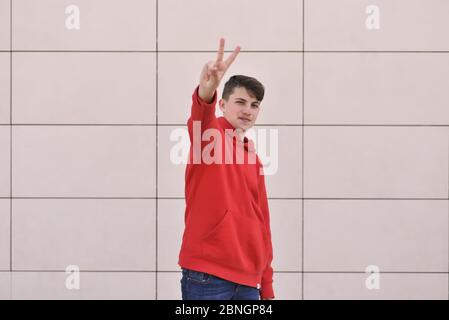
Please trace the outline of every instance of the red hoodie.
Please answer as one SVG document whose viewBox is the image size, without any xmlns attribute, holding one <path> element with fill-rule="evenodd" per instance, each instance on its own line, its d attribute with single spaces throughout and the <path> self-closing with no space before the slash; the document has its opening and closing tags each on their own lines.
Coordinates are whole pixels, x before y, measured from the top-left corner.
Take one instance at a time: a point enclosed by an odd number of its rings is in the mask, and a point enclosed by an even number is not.
<svg viewBox="0 0 449 320">
<path fill-rule="evenodd" d="M 271 264 L 273 256 L 272 249 L 269 210 L 262 165 L 254 149 L 253 142 L 245 137 L 242 142 L 233 133 L 235 128 L 223 117 L 215 117 L 215 105 L 217 101 L 217 90 L 214 94 L 213 102 L 209 104 L 200 99 L 197 87 L 193 93 L 191 115 L 187 123 L 191 143 L 189 160 L 185 174 L 185 197 L 186 201 L 185 218 L 185 229 L 178 263 L 181 267 L 211 274 L 232 282 L 261 289 L 261 298 L 274 298 L 272 283 L 273 271 Z M 201 123 L 201 136 L 194 138 L 199 142 L 206 129 L 217 129 L 222 139 L 208 138 L 199 144 L 200 159 L 194 157 L 193 146 L 195 142 L 193 135 L 193 120 Z M 206 163 L 200 154 L 215 145 L 215 150 L 207 152 L 213 155 L 217 152 L 222 152 L 221 163 Z M 244 153 L 245 163 L 235 162 L 239 147 Z M 228 151 L 233 153 L 233 163 L 225 162 L 224 154 Z M 252 162 L 247 158 L 251 155 L 257 160 Z M 220 141 L 222 146 L 217 146 Z"/>
</svg>

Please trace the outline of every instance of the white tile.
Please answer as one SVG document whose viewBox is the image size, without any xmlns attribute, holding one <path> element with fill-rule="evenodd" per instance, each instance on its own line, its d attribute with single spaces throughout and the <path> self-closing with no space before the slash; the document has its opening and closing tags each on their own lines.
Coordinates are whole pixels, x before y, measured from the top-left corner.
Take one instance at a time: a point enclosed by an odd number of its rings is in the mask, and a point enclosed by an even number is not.
<svg viewBox="0 0 449 320">
<path fill-rule="evenodd" d="M 10 126 L 0 126 L 0 197 L 11 197 L 10 184 Z"/>
<path fill-rule="evenodd" d="M 182 300 L 181 281 L 182 276 L 182 272 L 180 271 L 178 272 L 158 272 L 158 300 Z"/>
<path fill-rule="evenodd" d="M 272 266 L 275 271 L 302 271 L 302 215 L 301 200 L 277 200 L 269 199 L 270 218 L 273 252 L 273 259 Z"/>
<path fill-rule="evenodd" d="M 302 300 L 302 275 L 299 273 L 274 273 L 273 278 L 273 288 L 275 296 L 275 300 Z"/>
<path fill-rule="evenodd" d="M 438 0 L 397 0 L 393 1 L 387 0 L 342 0 L 338 1 L 330 0 L 314 0 L 305 2 L 305 46 L 306 50 L 401 50 L 449 50 L 449 44 L 447 33 L 449 26 L 447 15 L 449 8 L 449 2 Z M 369 25 L 373 25 L 372 18 L 376 16 L 378 11 L 379 29 L 367 29 L 367 20 Z M 375 14 L 369 7 L 375 5 L 377 9 Z"/>
<path fill-rule="evenodd" d="M 120 199 L 101 200 L 97 199 L 52 199 L 19 199 L 13 201 L 13 270 L 40 271 L 38 270 L 64 271 L 69 265 L 76 265 L 83 271 L 155 271 L 156 242 L 155 225 L 155 205 L 154 200 Z"/>
<path fill-rule="evenodd" d="M 447 274 L 380 274 L 379 278 L 379 289 L 368 289 L 366 283 L 368 278 L 372 280 L 373 275 L 363 274 L 305 274 L 304 283 L 304 299 L 307 300 L 448 300 L 448 278 Z M 367 282 L 372 283 L 372 281 Z"/>
<path fill-rule="evenodd" d="M 174 199 L 170 200 L 164 199 L 159 199 L 158 204 L 158 270 L 165 271 L 175 271 L 180 270 L 178 263 L 179 254 L 181 248 L 182 238 L 184 231 L 184 227 L 185 201 L 182 199 Z"/>
<path fill-rule="evenodd" d="M 171 0 L 159 1 L 159 50 L 217 50 L 219 36 L 229 39 L 229 45 L 233 48 L 239 44 L 246 50 L 302 50 L 302 0 L 278 0 L 275 5 L 271 0 L 234 0 L 225 2 L 214 0 L 181 1 Z"/>
<path fill-rule="evenodd" d="M 19 126 L 13 128 L 13 159 L 14 163 L 13 178 L 13 196 L 49 197 L 155 197 L 155 127 L 103 126 Z"/>
<path fill-rule="evenodd" d="M 10 37 L 11 39 L 10 30 L 10 4 L 11 0 L 0 0 L 0 50 L 10 50 Z"/>
<path fill-rule="evenodd" d="M 134 273 L 130 272 L 112 273 L 88 273 L 81 272 L 79 276 L 79 290 L 74 289 L 70 290 L 67 288 L 66 283 L 73 284 L 74 274 L 67 274 L 63 272 L 56 273 L 52 272 L 31 273 L 27 272 L 13 273 L 12 283 L 13 285 L 12 292 L 12 299 L 17 300 L 155 300 L 155 273 Z"/>
<path fill-rule="evenodd" d="M 0 52 L 0 124 L 10 124 L 10 64 L 10 53 Z"/>
<path fill-rule="evenodd" d="M 158 196 L 163 197 L 184 197 L 185 183 L 185 171 L 189 153 L 190 143 L 187 126 L 181 126 L 177 127 L 169 126 L 162 126 L 158 128 Z"/>
<path fill-rule="evenodd" d="M 367 267 L 373 265 L 378 267 L 381 272 L 401 271 L 416 272 L 448 272 L 448 201 L 424 200 L 306 200 L 304 210 L 304 265 L 305 271 L 350 271 L 365 272 Z"/>
<path fill-rule="evenodd" d="M 15 53 L 13 60 L 13 123 L 54 124 L 154 124 L 156 120 L 156 58 L 154 53 L 36 53 L 32 53 Z"/>
<path fill-rule="evenodd" d="M 268 197 L 273 198 L 296 198 L 301 197 L 302 189 L 302 132 L 302 128 L 298 126 L 259 126 L 255 132 L 259 140 L 255 140 L 259 157 L 264 165 L 265 181 Z M 266 136 L 266 145 L 262 144 L 264 133 Z"/>
<path fill-rule="evenodd" d="M 126 0 L 42 0 L 38 1 L 30 0 L 14 0 L 13 11 L 13 29 L 14 33 L 13 48 L 17 50 L 156 50 L 156 0 L 133 0 L 132 5 Z M 79 18 L 79 30 L 73 27 L 78 16 Z M 76 12 L 71 8 L 76 5 Z"/>
<path fill-rule="evenodd" d="M 0 271 L 5 271 L 10 269 L 10 199 L 0 199 Z"/>
<path fill-rule="evenodd" d="M 448 192 L 448 165 L 449 160 L 448 139 L 448 129 L 441 127 L 358 127 L 306 127 L 304 141 L 304 193 L 307 198 L 314 197 L 327 198 L 331 197 L 360 198 L 447 198 Z"/>
<path fill-rule="evenodd" d="M 11 298 L 11 274 L 8 272 L 0 272 L 0 300 L 10 300 Z"/>
<path fill-rule="evenodd" d="M 306 124 L 396 124 L 445 125 L 449 124 L 449 94 L 446 85 L 449 81 L 449 55 L 434 53 L 307 53 L 305 59 L 305 102 L 304 118 Z"/>
</svg>

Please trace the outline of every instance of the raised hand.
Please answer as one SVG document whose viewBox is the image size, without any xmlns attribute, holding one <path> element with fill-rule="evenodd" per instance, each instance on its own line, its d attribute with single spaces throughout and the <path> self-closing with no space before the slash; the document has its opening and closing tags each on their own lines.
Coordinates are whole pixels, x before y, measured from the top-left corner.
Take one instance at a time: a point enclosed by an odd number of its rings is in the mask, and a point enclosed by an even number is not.
<svg viewBox="0 0 449 320">
<path fill-rule="evenodd" d="M 232 64 L 241 50 L 241 46 L 237 46 L 232 54 L 224 61 L 224 57 L 225 39 L 220 38 L 220 42 L 216 61 L 209 61 L 203 68 L 200 78 L 200 83 L 199 92 L 200 98 L 207 102 L 211 102 L 214 94 L 226 72 Z"/>
</svg>

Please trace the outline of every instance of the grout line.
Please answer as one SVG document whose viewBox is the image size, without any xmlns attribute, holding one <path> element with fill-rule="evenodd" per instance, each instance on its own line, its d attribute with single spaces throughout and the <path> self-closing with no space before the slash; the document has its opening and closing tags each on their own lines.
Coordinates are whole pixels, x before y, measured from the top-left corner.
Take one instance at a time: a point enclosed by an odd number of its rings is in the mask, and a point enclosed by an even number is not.
<svg viewBox="0 0 449 320">
<path fill-rule="evenodd" d="M 155 174 L 156 192 L 156 199 L 155 203 L 156 207 L 156 223 L 155 227 L 156 229 L 155 236 L 156 240 L 155 249 L 156 272 L 155 279 L 155 300 L 158 300 L 158 154 L 159 148 L 158 143 L 159 139 L 158 134 L 159 136 L 158 115 L 159 117 L 158 110 L 158 105 L 159 99 L 158 92 L 159 88 L 158 85 L 159 85 L 158 81 L 159 77 L 159 51 L 158 53 L 159 48 L 158 43 L 159 37 L 158 26 L 159 2 L 160 1 L 156 0 L 156 153 L 155 160 L 156 170 Z"/>
<path fill-rule="evenodd" d="M 397 53 L 401 54 L 416 53 L 421 53 L 444 54 L 449 53 L 449 51 L 427 50 L 406 50 L 402 51 L 396 50 L 365 50 L 367 51 L 359 50 L 304 50 L 242 50 L 242 53 Z M 204 50 L 160 50 L 156 51 L 152 50 L 55 50 L 46 49 L 42 50 L 15 50 L 12 52 L 23 53 L 143 53 L 147 54 L 152 53 L 216 53 L 216 51 Z M 232 53 L 232 51 L 225 50 L 224 53 Z M 8 52 L 8 50 L 0 50 L 0 52 Z"/>
<path fill-rule="evenodd" d="M 170 273 L 177 274 L 181 271 L 175 270 L 111 270 L 80 270 L 80 273 L 144 273 Z M 275 271 L 274 274 L 366 274 L 366 271 L 303 271 L 305 272 L 299 271 Z M 419 274 L 428 275 L 435 274 L 444 275 L 449 274 L 449 272 L 435 271 L 380 271 L 379 274 Z M 66 270 L 14 270 L 13 273 L 66 273 Z M 0 270 L 0 273 L 12 273 L 8 270 Z"/>
<path fill-rule="evenodd" d="M 92 199 L 101 200 L 154 200 L 157 198 L 155 197 L 12 197 L 12 199 L 21 200 L 94 200 Z M 163 198 L 159 197 L 159 199 L 176 200 L 181 200 L 185 198 L 179 197 L 173 197 Z M 10 197 L 0 197 L 0 199 L 10 199 Z"/>
<path fill-rule="evenodd" d="M 13 200 L 12 185 L 13 181 L 12 180 L 12 167 L 13 163 L 12 158 L 12 145 L 13 129 L 12 122 L 13 124 L 12 117 L 12 72 L 13 72 L 12 67 L 13 61 L 12 57 L 13 53 L 12 48 L 12 0 L 10 0 L 10 125 L 10 182 L 10 231 L 10 240 L 9 238 L 10 244 L 10 272 L 14 271 L 13 270 L 13 252 L 12 243 L 13 237 L 12 233 L 13 231 L 13 203 L 12 198 Z M 12 283 L 12 278 L 11 281 Z"/>
<path fill-rule="evenodd" d="M 268 123 L 264 124 L 255 124 L 254 127 L 321 127 L 427 127 L 448 127 L 449 129 L 449 124 L 272 124 Z M 0 123 L 0 126 L 61 126 L 65 127 L 72 126 L 108 126 L 112 127 L 117 126 L 124 126 L 151 127 L 187 127 L 187 124 L 111 124 L 81 124 L 69 123 L 65 124 L 61 123 L 55 124 L 44 123 L 40 124 L 36 123 L 28 123 L 30 124 L 22 123 Z"/>
<path fill-rule="evenodd" d="M 183 197 L 120 197 L 0 197 L 0 199 L 30 200 L 94 200 L 92 199 L 99 200 L 184 200 L 186 199 Z M 322 201 L 330 201 L 328 200 L 337 201 L 393 201 L 448 201 L 448 198 L 342 198 L 313 198 L 291 197 L 268 197 L 269 200 L 291 200 Z"/>
<path fill-rule="evenodd" d="M 304 271 L 304 260 L 305 240 L 305 236 L 304 232 L 305 228 L 304 224 L 305 222 L 304 215 L 305 217 L 304 210 L 304 166 L 305 168 L 304 159 L 304 141 L 305 132 L 304 128 L 305 118 L 305 97 L 304 99 L 305 92 L 305 88 L 304 84 L 305 80 L 305 44 L 305 4 L 306 0 L 303 0 L 302 5 L 302 51 L 303 49 L 302 58 L 302 138 L 302 171 L 301 176 L 302 183 L 301 192 L 301 196 L 303 199 L 301 202 L 301 220 L 302 218 L 301 227 L 302 240 L 301 249 L 301 271 Z M 301 273 L 301 299 L 304 300 L 304 273 Z"/>
</svg>

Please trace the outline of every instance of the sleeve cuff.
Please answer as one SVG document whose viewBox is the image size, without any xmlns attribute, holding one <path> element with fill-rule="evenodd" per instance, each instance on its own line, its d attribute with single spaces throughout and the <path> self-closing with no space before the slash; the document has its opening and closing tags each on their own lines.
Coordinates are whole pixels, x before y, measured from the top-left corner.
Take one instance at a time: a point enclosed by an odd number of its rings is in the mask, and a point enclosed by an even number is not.
<svg viewBox="0 0 449 320">
<path fill-rule="evenodd" d="M 199 84 L 195 90 L 195 96 L 198 104 L 205 107 L 212 107 L 216 105 L 217 99 L 217 90 L 215 90 L 213 98 L 213 101 L 210 103 L 208 103 L 202 100 L 199 95 Z"/>
<path fill-rule="evenodd" d="M 260 293 L 261 298 L 264 299 L 273 299 L 275 298 L 273 288 L 272 283 L 264 283 L 262 286 Z"/>
</svg>

